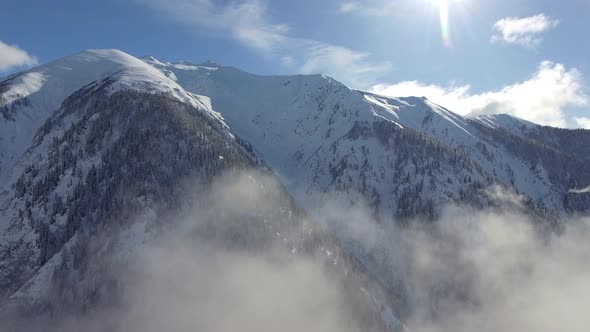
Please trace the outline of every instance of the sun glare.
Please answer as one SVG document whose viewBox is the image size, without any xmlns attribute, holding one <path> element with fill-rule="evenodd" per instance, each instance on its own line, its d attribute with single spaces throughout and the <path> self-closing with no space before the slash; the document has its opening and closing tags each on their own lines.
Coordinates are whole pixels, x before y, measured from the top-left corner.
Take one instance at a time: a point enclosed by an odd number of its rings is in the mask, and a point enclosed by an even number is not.
<svg viewBox="0 0 590 332">
<path fill-rule="evenodd" d="M 461 0 L 432 0 L 437 7 L 438 6 L 441 31 L 442 42 L 446 47 L 450 47 L 451 45 L 449 26 L 449 9 L 451 2 L 458 3 L 463 1 Z"/>
<path fill-rule="evenodd" d="M 437 0 L 439 8 L 439 12 L 442 38 L 443 43 L 446 47 L 450 47 L 449 23 L 449 5 L 448 0 Z"/>
</svg>

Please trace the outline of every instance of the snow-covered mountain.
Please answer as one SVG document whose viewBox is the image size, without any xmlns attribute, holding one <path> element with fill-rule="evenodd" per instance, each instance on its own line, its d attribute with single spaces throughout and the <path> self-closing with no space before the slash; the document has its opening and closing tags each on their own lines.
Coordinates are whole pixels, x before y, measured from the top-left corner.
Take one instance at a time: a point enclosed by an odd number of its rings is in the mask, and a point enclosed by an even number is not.
<svg viewBox="0 0 590 332">
<path fill-rule="evenodd" d="M 436 207 L 449 201 L 464 201 L 482 188 L 496 183 L 511 188 L 526 196 L 531 204 L 558 216 L 565 213 L 563 198 L 572 188 L 585 187 L 590 181 L 588 163 L 570 150 L 567 143 L 586 142 L 590 136 L 588 131 L 554 130 L 553 144 L 544 140 L 546 136 L 537 132 L 550 129 L 506 115 L 488 116 L 473 118 L 461 116 L 424 98 L 411 97 L 389 98 L 351 89 L 325 75 L 297 76 L 256 76 L 231 67 L 163 63 L 152 58 L 144 59 L 189 91 L 210 97 L 212 106 L 237 133 L 255 147 L 269 164 L 284 180 L 291 192 L 300 197 L 312 192 L 347 191 L 346 196 L 359 194 L 373 206 L 377 215 L 384 219 L 409 217 L 419 214 L 436 214 Z M 586 147 L 579 149 L 587 157 Z M 578 138 L 567 138 L 577 132 Z"/>
<path fill-rule="evenodd" d="M 321 257 L 335 278 L 342 278 L 350 291 L 362 319 L 374 330 L 400 329 L 399 320 L 407 313 L 404 284 L 376 258 L 330 229 L 317 211 L 330 199 L 346 206 L 366 203 L 375 219 L 384 224 L 420 218 L 435 219 L 444 205 L 451 202 L 481 207 L 500 203 L 487 189 L 498 185 L 521 195 L 530 214 L 555 222 L 569 213 L 589 213 L 587 192 L 572 190 L 590 185 L 589 131 L 548 128 L 505 115 L 472 118 L 461 116 L 422 97 L 389 98 L 349 88 L 325 75 L 259 76 L 209 62 L 199 65 L 188 62 L 170 63 L 147 57 L 140 59 L 116 50 L 88 50 L 0 80 L 0 294 L 0 308 L 19 306 L 38 312 L 58 313 L 98 305 L 118 292 L 121 276 L 104 267 L 104 257 L 113 257 L 121 265 L 175 224 L 169 216 L 197 208 L 201 217 L 189 231 L 200 241 L 215 239 L 247 251 L 277 243 L 290 255 Z M 248 193 L 222 205 L 208 194 L 220 179 L 247 171 Z M 273 204 L 255 203 L 237 209 L 229 207 L 251 196 Z M 249 220 L 247 228 L 234 220 Z"/>
<path fill-rule="evenodd" d="M 117 76 L 115 85 L 111 86 L 112 92 L 129 88 L 144 91 L 165 93 L 191 105 L 199 106 L 206 101 L 187 93 L 175 82 L 144 62 L 123 52 L 115 50 L 88 50 L 72 56 L 60 59 L 34 69 L 7 77 L 0 82 L 0 112 L 3 118 L 0 124 L 0 185 L 4 183 L 13 165 L 29 146 L 33 137 L 41 126 L 60 106 L 67 97 L 87 84 L 110 77 Z"/>
<path fill-rule="evenodd" d="M 36 317 L 59 317 L 84 313 L 89 308 L 99 308 L 120 299 L 126 285 L 135 283 L 126 277 L 130 268 L 116 269 L 110 267 L 133 265 L 146 247 L 152 246 L 165 234 L 182 227 L 191 235 L 190 240 L 236 250 L 258 252 L 271 247 L 273 253 L 284 251 L 290 257 L 314 257 L 325 264 L 330 274 L 352 292 L 347 295 L 359 299 L 350 304 L 350 315 L 366 323 L 366 328 L 374 330 L 392 330 L 401 326 L 394 314 L 393 304 L 382 285 L 363 272 L 360 264 L 341 247 L 329 232 L 306 216 L 248 143 L 234 134 L 218 114 L 212 110 L 208 98 L 190 93 L 149 65 L 119 51 L 87 51 L 3 80 L 6 116 L 2 121 L 2 126 L 27 129 L 11 137 L 3 130 L 3 142 L 20 142 L 20 151 L 15 148 L 5 152 L 0 213 L 0 315 L 12 315 L 13 310 Z M 65 63 L 75 72 L 75 65 L 90 77 L 78 81 L 79 86 L 74 88 L 71 80 L 54 73 Z M 238 176 L 241 190 L 236 193 L 231 189 L 231 198 L 215 193 L 219 183 Z M 37 74 L 44 77 L 35 88 L 23 88 L 21 78 Z M 60 85 L 72 84 L 69 92 L 54 92 L 52 84 Z M 236 206 L 234 201 L 253 200 Z"/>
</svg>

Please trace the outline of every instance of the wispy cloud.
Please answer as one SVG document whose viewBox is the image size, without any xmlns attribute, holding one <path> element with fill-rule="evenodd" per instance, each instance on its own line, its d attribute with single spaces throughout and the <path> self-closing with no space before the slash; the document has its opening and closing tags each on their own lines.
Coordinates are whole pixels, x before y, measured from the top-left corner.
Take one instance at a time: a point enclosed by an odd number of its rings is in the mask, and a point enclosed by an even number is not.
<svg viewBox="0 0 590 332">
<path fill-rule="evenodd" d="M 356 86 L 363 86 L 367 80 L 374 76 L 391 69 L 392 65 L 388 62 L 373 63 L 369 60 L 371 53 L 353 50 L 345 47 L 309 41 L 309 44 L 303 57 L 303 61 L 299 68 L 301 73 L 306 74 L 321 72 L 331 73 L 339 78 L 345 77 L 347 81 Z"/>
<path fill-rule="evenodd" d="M 352 13 L 361 15 L 366 16 L 386 16 L 394 14 L 399 8 L 399 3 L 394 1 L 380 0 L 367 0 L 363 1 L 355 0 L 351 0 L 340 3 L 339 10 L 340 13 Z"/>
<path fill-rule="evenodd" d="M 283 65 L 292 70 L 302 73 L 319 72 L 338 77 L 346 83 L 355 87 L 366 87 L 371 84 L 373 79 L 392 67 L 390 63 L 385 61 L 377 62 L 372 61 L 370 53 L 311 39 L 294 37 L 290 32 L 290 28 L 287 24 L 274 22 L 268 17 L 266 4 L 259 0 L 246 0 L 218 3 L 211 0 L 137 0 L 141 3 L 146 4 L 165 13 L 184 24 L 206 30 L 211 33 L 216 33 L 222 37 L 232 39 L 244 46 L 267 56 L 271 56 L 279 60 Z"/>
<path fill-rule="evenodd" d="M 149 5 L 171 16 L 175 19 L 185 24 L 205 29 L 234 39 L 246 46 L 255 49 L 267 51 L 285 40 L 289 27 L 284 24 L 276 24 L 269 22 L 266 18 L 266 6 L 260 1 L 255 0 L 249 1 L 228 2 L 220 4 L 210 0 L 172 0 L 168 1 L 156 0 L 139 0 L 139 2 Z"/>
<path fill-rule="evenodd" d="M 474 94 L 470 92 L 471 85 L 455 85 L 443 86 L 423 83 L 416 81 L 406 81 L 392 85 L 382 84 L 373 87 L 372 91 L 376 93 L 391 96 L 425 96 L 431 100 L 448 108 L 455 112 L 465 115 L 498 114 L 503 113 L 508 114 L 541 124 L 562 127 L 567 127 L 573 119 L 568 119 L 565 109 L 569 107 L 587 106 L 590 100 L 584 91 L 581 73 L 574 68 L 568 70 L 564 65 L 544 60 L 539 66 L 537 70 L 528 80 L 508 85 L 498 90 Z"/>
<path fill-rule="evenodd" d="M 27 66 L 32 66 L 37 64 L 38 62 L 36 58 L 28 53 L 24 50 L 15 45 L 10 45 L 0 41 L 0 71 L 5 71 L 16 67 Z"/>
<path fill-rule="evenodd" d="M 559 20 L 553 19 L 543 14 L 539 14 L 537 15 L 523 18 L 513 17 L 504 18 L 496 22 L 494 25 L 495 34 L 491 38 L 491 43 L 501 42 L 529 47 L 535 47 L 541 44 L 542 40 L 542 34 L 547 31 L 559 25 Z"/>
<path fill-rule="evenodd" d="M 306 74 L 323 73 L 331 76 L 354 88 L 367 88 L 374 84 L 378 79 L 393 68 L 392 64 L 388 61 L 373 61 L 371 53 L 337 45 L 304 38 L 285 37 L 284 41 L 276 45 L 273 55 L 281 60 L 281 64 L 289 69 L 302 74 Z"/>
</svg>

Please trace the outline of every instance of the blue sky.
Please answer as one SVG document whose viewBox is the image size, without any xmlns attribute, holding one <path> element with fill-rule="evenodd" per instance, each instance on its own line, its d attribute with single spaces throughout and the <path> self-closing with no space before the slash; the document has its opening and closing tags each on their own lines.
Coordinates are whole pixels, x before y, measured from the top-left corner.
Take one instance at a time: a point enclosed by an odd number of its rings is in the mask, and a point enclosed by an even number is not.
<svg viewBox="0 0 590 332">
<path fill-rule="evenodd" d="M 325 0 L 321 1 L 301 0 L 112 0 L 94 1 L 72 0 L 6 0 L 0 12 L 0 74 L 4 75 L 89 48 L 117 48 L 136 56 L 151 55 L 166 61 L 187 60 L 199 62 L 209 59 L 259 74 L 325 73 L 352 87 L 394 96 L 423 95 L 461 114 L 509 113 L 539 123 L 563 127 L 590 127 L 590 89 L 586 81 L 590 73 L 590 39 L 586 35 L 590 28 L 590 0 Z M 443 31 L 448 31 L 448 38 L 443 38 Z"/>
</svg>

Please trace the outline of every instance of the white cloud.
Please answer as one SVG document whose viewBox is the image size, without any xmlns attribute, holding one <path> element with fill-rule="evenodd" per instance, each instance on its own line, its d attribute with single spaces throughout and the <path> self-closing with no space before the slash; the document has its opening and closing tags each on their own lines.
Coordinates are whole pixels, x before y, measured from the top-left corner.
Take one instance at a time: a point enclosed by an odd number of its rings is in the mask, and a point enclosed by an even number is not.
<svg viewBox="0 0 590 332">
<path fill-rule="evenodd" d="M 577 127 L 585 129 L 590 129 L 590 118 L 586 117 L 575 117 L 574 120 Z"/>
<path fill-rule="evenodd" d="M 575 69 L 567 69 L 564 65 L 544 60 L 539 66 L 536 72 L 528 80 L 508 85 L 498 90 L 475 94 L 470 93 L 471 87 L 467 85 L 456 85 L 452 84 L 448 86 L 430 85 L 415 81 L 407 81 L 391 85 L 381 84 L 373 87 L 372 91 L 379 94 L 391 96 L 425 96 L 429 99 L 448 108 L 457 113 L 464 115 L 496 114 L 501 113 L 508 114 L 541 124 L 567 128 L 569 121 L 565 109 L 569 107 L 578 107 L 588 105 L 589 97 L 584 93 L 583 88 L 582 75 Z"/>
<path fill-rule="evenodd" d="M 13 45 L 9 45 L 1 41 L 0 42 L 0 71 L 4 71 L 15 67 L 26 66 L 32 66 L 38 64 L 37 59 L 33 56 L 29 55 L 28 53 L 17 46 Z"/>
<path fill-rule="evenodd" d="M 553 19 L 543 14 L 539 14 L 534 16 L 521 18 L 513 17 L 504 18 L 498 21 L 494 25 L 494 29 L 497 33 L 491 37 L 491 42 L 504 42 L 510 44 L 515 44 L 530 47 L 538 46 L 542 41 L 541 34 L 555 27 L 559 24 L 559 20 Z"/>
<path fill-rule="evenodd" d="M 388 62 L 373 63 L 370 59 L 371 54 L 340 46 L 304 38 L 297 38 L 290 35 L 289 25 L 273 23 L 267 18 L 267 9 L 264 3 L 258 0 L 244 0 L 231 2 L 217 3 L 211 0 L 138 0 L 166 13 L 182 23 L 199 28 L 233 39 L 245 46 L 261 53 L 266 56 L 271 56 L 277 59 L 283 66 L 301 73 L 323 73 L 340 78 L 346 83 L 355 87 L 368 87 L 376 77 L 392 67 Z"/>
</svg>

